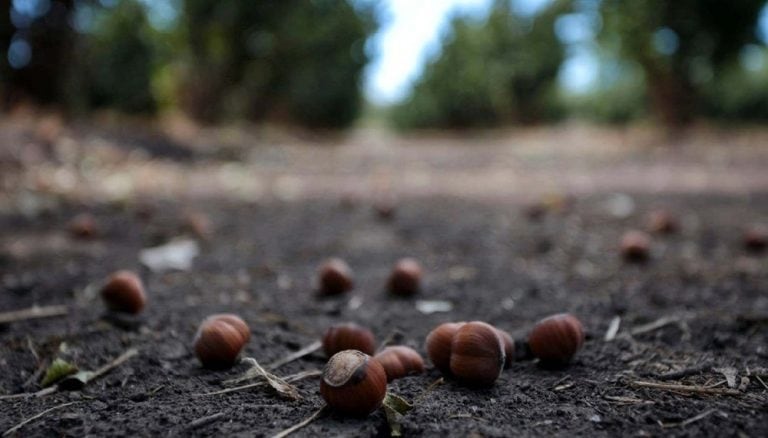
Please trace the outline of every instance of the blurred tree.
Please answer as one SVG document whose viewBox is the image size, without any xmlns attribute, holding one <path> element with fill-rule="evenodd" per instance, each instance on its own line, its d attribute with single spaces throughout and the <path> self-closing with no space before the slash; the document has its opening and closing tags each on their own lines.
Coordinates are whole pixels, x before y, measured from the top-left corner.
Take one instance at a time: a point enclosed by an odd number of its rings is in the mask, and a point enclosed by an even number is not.
<svg viewBox="0 0 768 438">
<path fill-rule="evenodd" d="M 0 50 L 2 54 L 0 65 L 0 79 L 2 83 L 2 107 L 6 109 L 20 101 L 31 100 L 41 104 L 52 104 L 61 103 L 65 92 L 61 78 L 66 76 L 69 71 L 73 44 L 75 36 L 74 30 L 70 24 L 70 19 L 75 8 L 75 0 L 31 0 L 14 2 L 9 0 L 0 0 L 0 10 L 6 11 L 0 19 Z"/>
<path fill-rule="evenodd" d="M 184 78 L 179 91 L 181 104 L 189 113 L 199 119 L 211 121 L 239 113 L 250 118 L 282 117 L 311 126 L 342 127 L 350 124 L 360 109 L 360 82 L 363 69 L 368 61 L 364 48 L 365 39 L 376 29 L 371 10 L 363 7 L 356 9 L 346 0 L 260 2 L 237 0 L 184 0 L 182 20 L 188 52 L 182 68 Z"/>
<path fill-rule="evenodd" d="M 487 19 L 480 22 L 464 17 L 458 17 L 453 20 L 439 57 L 429 64 L 414 87 L 408 100 L 394 111 L 395 124 L 404 128 L 435 127 L 466 127 L 498 125 L 504 123 L 528 123 L 555 118 L 560 114 L 554 100 L 554 85 L 564 54 L 562 45 L 555 34 L 554 25 L 556 19 L 570 9 L 570 1 L 562 0 L 553 2 L 550 6 L 532 18 L 521 17 L 512 12 L 509 0 L 496 0 Z"/>
<path fill-rule="evenodd" d="M 604 45 L 614 49 L 623 57 L 640 65 L 644 73 L 653 113 L 666 125 L 674 126 L 686 123 L 696 114 L 703 88 L 732 62 L 744 45 L 756 39 L 756 25 L 759 11 L 766 4 L 765 0 L 741 0 L 733 2 L 718 0 L 602 0 L 600 7 L 604 23 L 601 33 L 601 40 Z"/>
<path fill-rule="evenodd" d="M 120 0 L 113 7 L 94 11 L 96 15 L 87 36 L 79 41 L 78 63 L 81 70 L 75 79 L 77 85 L 73 87 L 71 99 L 85 98 L 85 102 L 80 103 L 87 108 L 100 108 L 109 107 L 128 112 L 152 112 L 156 107 L 150 83 L 153 69 L 154 48 L 151 31 L 144 7 L 135 0 Z"/>
</svg>

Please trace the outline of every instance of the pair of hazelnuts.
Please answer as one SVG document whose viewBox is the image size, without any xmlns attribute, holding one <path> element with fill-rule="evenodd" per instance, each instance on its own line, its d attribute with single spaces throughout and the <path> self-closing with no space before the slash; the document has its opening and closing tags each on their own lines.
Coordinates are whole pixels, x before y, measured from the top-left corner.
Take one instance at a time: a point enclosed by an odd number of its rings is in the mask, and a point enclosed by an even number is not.
<svg viewBox="0 0 768 438">
<path fill-rule="evenodd" d="M 330 327 L 324 334 L 322 341 L 324 351 L 330 358 L 323 371 L 320 387 L 321 394 L 327 404 L 337 411 L 350 416 L 365 416 L 377 409 L 382 403 L 386 395 L 387 383 L 410 374 L 420 373 L 424 371 L 424 361 L 420 354 L 410 347 L 399 345 L 389 346 L 375 354 L 375 340 L 372 331 L 352 323 L 346 323 Z"/>
<path fill-rule="evenodd" d="M 352 290 L 354 286 L 354 279 L 352 271 L 348 264 L 343 260 L 338 258 L 330 258 L 319 267 L 317 275 L 319 293 L 326 296 L 339 295 Z M 387 290 L 394 295 L 409 296 L 416 294 L 421 289 L 423 270 L 420 264 L 414 258 L 403 258 L 397 261 L 391 272 L 387 281 Z"/>
<path fill-rule="evenodd" d="M 330 329 L 322 341 L 327 353 L 333 352 L 335 347 L 342 345 L 345 349 L 334 353 L 324 369 L 320 388 L 322 397 L 335 410 L 352 416 L 365 416 L 380 406 L 386 394 L 386 384 L 395 378 L 416 372 L 423 372 L 423 361 L 417 352 L 407 347 L 389 347 L 371 358 L 373 347 L 373 336 L 368 330 L 352 325 L 346 325 L 342 328 Z M 509 367 L 515 356 L 515 342 L 509 334 L 484 322 L 443 323 L 430 332 L 426 339 L 426 350 L 432 362 L 442 373 L 470 386 L 483 387 L 491 386 L 498 378 L 504 369 Z M 532 354 L 543 362 L 558 363 L 567 363 L 584 343 L 584 331 L 581 322 L 571 314 L 557 314 L 539 321 L 528 336 L 527 343 Z"/>
<path fill-rule="evenodd" d="M 515 347 L 516 343 L 508 333 L 483 322 L 474 322 L 443 323 L 428 334 L 426 341 L 426 346 L 429 357 L 435 365 L 443 374 L 450 376 L 467 385 L 482 387 L 491 386 L 500 375 L 503 369 L 510 367 L 516 356 Z M 544 363 L 557 364 L 566 364 L 582 346 L 584 341 L 584 331 L 581 322 L 571 314 L 556 314 L 543 319 L 536 323 L 525 342 L 520 342 L 519 345 L 526 345 L 532 355 Z M 526 357 L 527 353 L 521 353 L 517 357 Z"/>
</svg>

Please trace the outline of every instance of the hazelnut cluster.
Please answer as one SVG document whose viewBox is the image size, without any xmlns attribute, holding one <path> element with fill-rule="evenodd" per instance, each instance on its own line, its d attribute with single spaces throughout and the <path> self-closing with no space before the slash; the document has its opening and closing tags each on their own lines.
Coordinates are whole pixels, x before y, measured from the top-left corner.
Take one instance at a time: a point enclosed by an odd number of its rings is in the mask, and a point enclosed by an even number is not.
<svg viewBox="0 0 768 438">
<path fill-rule="evenodd" d="M 411 374 L 424 372 L 424 362 L 420 354 L 412 348 L 400 345 L 390 346 L 383 349 L 374 356 L 375 340 L 371 331 L 352 323 L 346 323 L 329 327 L 322 338 L 323 350 L 330 358 L 323 371 L 320 389 L 321 394 L 327 404 L 340 413 L 353 416 L 365 416 L 377 409 L 381 404 L 386 394 L 387 383 Z"/>
<path fill-rule="evenodd" d="M 407 375 L 424 372 L 424 361 L 418 352 L 407 346 L 388 346 L 372 356 L 375 342 L 373 335 L 369 330 L 352 323 L 346 323 L 330 327 L 323 337 L 323 349 L 330 358 L 324 369 L 320 388 L 321 394 L 328 405 L 338 412 L 353 416 L 365 416 L 379 407 L 386 394 L 387 383 Z M 509 333 L 480 321 L 443 323 L 431 331 L 426 338 L 426 351 L 434 366 L 444 374 L 467 386 L 476 387 L 491 387 L 515 358 L 515 342 Z M 525 343 L 532 354 L 543 363 L 566 364 L 582 346 L 584 341 L 584 332 L 581 322 L 571 314 L 556 314 L 540 320 L 532 329 Z"/>
<path fill-rule="evenodd" d="M 429 333 L 426 339 L 426 348 L 429 356 L 435 366 L 444 374 L 454 377 L 459 381 L 472 386 L 491 386 L 500 375 L 507 361 L 507 352 L 510 352 L 510 360 L 514 353 L 514 345 L 509 335 L 504 336 L 498 329 L 484 322 L 475 321 L 471 322 L 446 323 L 442 324 Z"/>
</svg>

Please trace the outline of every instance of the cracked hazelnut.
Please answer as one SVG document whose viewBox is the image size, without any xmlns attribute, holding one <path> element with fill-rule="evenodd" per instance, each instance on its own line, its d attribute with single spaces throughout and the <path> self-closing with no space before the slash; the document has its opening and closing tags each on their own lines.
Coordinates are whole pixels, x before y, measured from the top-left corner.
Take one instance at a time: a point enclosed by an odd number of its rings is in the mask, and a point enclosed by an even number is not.
<svg viewBox="0 0 768 438">
<path fill-rule="evenodd" d="M 387 376 L 381 364 L 366 354 L 356 350 L 343 350 L 332 356 L 324 368 L 320 386 L 320 391 L 323 398 L 332 409 L 344 414 L 360 417 L 368 415 L 381 405 L 386 394 Z"/>
</svg>

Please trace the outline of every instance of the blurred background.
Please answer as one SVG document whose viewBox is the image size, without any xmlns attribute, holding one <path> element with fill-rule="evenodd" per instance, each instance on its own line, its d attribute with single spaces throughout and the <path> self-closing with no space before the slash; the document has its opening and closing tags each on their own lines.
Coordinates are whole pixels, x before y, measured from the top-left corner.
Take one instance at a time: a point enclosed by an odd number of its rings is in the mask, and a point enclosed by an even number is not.
<svg viewBox="0 0 768 438">
<path fill-rule="evenodd" d="M 120 153 L 143 152 L 123 157 L 143 165 L 155 158 L 188 158 L 195 165 L 210 158 L 232 163 L 224 179 L 251 171 L 237 164 L 281 164 L 269 178 L 264 168 L 254 178 L 263 178 L 248 193 L 272 192 L 275 186 L 338 188 L 338 184 L 357 185 L 362 174 L 369 189 L 404 184 L 409 191 L 430 186 L 448 169 L 476 170 L 474 176 L 487 178 L 499 164 L 497 179 L 484 184 L 470 174 L 448 176 L 444 184 L 476 187 L 469 192 L 483 194 L 491 187 L 541 179 L 548 191 L 577 191 L 601 186 L 587 165 L 580 174 L 573 156 L 617 157 L 614 168 L 619 184 L 632 178 L 621 165 L 643 162 L 636 157 L 661 146 L 698 149 L 687 157 L 711 166 L 737 161 L 756 166 L 767 137 L 761 128 L 768 115 L 768 7 L 765 0 L 647 0 L 630 2 L 615 0 L 327 0 L 264 2 L 235 0 L 4 0 L 0 1 L 0 104 L 2 125 L 0 162 L 5 170 L 4 189 L 38 185 L 92 188 L 100 163 L 113 162 Z M 649 171 L 664 178 L 637 177 L 638 182 L 680 180 L 681 187 L 709 187 L 707 179 L 743 178 L 730 186 L 762 185 L 762 166 L 734 176 L 731 169 L 690 169 L 691 174 L 663 167 Z M 285 174 L 326 175 L 325 183 L 274 182 Z M 134 190 L 143 183 L 135 174 L 108 186 L 131 187 L 117 192 Z M 310 150 L 321 143 L 337 145 L 334 157 Z M 33 171 L 26 183 L 8 173 L 19 166 Z M 39 163 L 58 162 L 59 177 L 48 176 Z M 530 175 L 544 163 L 553 163 L 548 175 Z M 452 145 L 473 146 L 473 161 Z M 729 146 L 726 155 L 701 151 Z M 229 184 L 238 187 L 252 183 L 248 180 Z M 410 170 L 412 178 L 394 178 Z M 669 162 L 664 152 L 655 162 Z"/>
<path fill-rule="evenodd" d="M 204 123 L 238 120 L 282 122 L 315 128 L 347 128 L 366 115 L 371 115 L 401 129 L 486 127 L 553 122 L 574 118 L 604 123 L 626 123 L 647 118 L 669 126 L 686 124 L 695 119 L 761 121 L 768 117 L 768 11 L 765 0 L 718 1 L 516 0 L 463 0 L 403 1 L 330 0 L 259 2 L 230 0 L 3 0 L 0 18 L 0 46 L 4 55 L 0 73 L 0 94 L 5 112 L 27 105 L 43 106 L 77 116 L 104 109 L 147 116 L 176 111 Z"/>
</svg>

